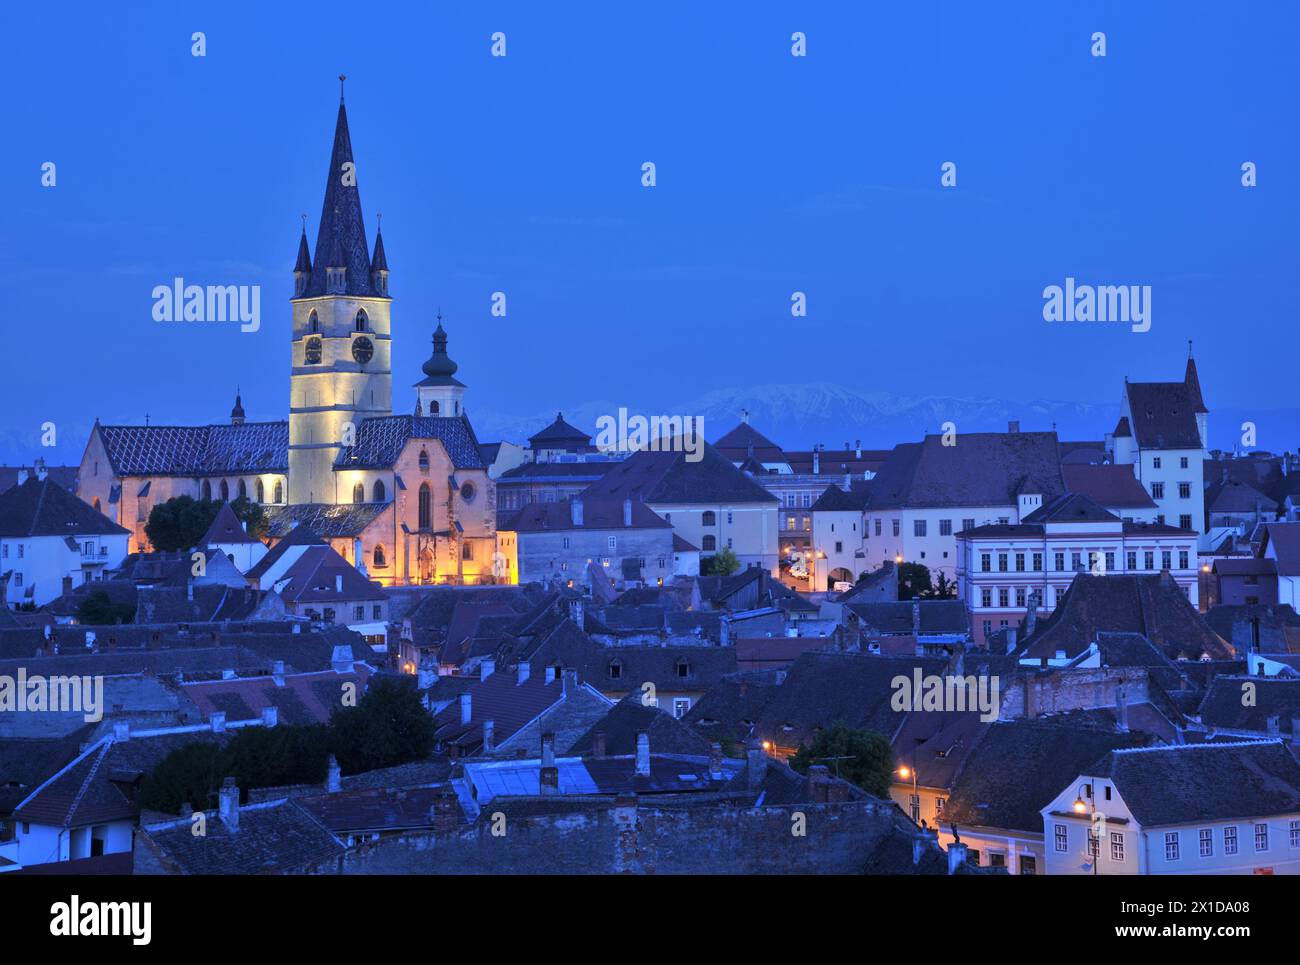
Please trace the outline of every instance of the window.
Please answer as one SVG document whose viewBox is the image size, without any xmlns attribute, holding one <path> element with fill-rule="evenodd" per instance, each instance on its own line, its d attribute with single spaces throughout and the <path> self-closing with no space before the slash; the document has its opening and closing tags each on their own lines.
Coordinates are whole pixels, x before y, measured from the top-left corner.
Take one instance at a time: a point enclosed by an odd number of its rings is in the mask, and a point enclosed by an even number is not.
<svg viewBox="0 0 1300 965">
<path fill-rule="evenodd" d="M 916 519 L 914 522 L 914 537 L 925 537 L 927 534 L 927 521 L 923 519 Z"/>
<path fill-rule="evenodd" d="M 992 634 L 992 624 L 991 620 L 984 620 L 982 624 L 984 638 L 986 639 Z"/>
<path fill-rule="evenodd" d="M 1067 852 L 1068 848 L 1068 827 L 1064 824 L 1058 823 L 1054 825 L 1054 839 L 1055 851 L 1061 853 Z"/>
<path fill-rule="evenodd" d="M 1300 847 L 1300 821 L 1292 820 L 1289 826 L 1289 843 L 1292 848 Z"/>
<path fill-rule="evenodd" d="M 787 515 L 786 520 L 786 530 L 792 530 L 796 529 L 796 517 L 793 515 Z"/>
<path fill-rule="evenodd" d="M 421 472 L 427 473 L 429 470 L 429 458 L 427 450 L 422 449 L 418 458 L 418 467 Z"/>
<path fill-rule="evenodd" d="M 260 504 L 265 502 L 265 492 L 264 485 L 261 479 L 257 479 L 255 483 L 256 502 Z"/>
<path fill-rule="evenodd" d="M 964 518 L 962 521 L 962 530 L 968 530 L 975 528 L 975 518 Z"/>
<path fill-rule="evenodd" d="M 358 621 L 364 620 L 364 605 L 357 605 L 354 609 L 354 618 Z"/>
<path fill-rule="evenodd" d="M 1180 852 L 1179 832 L 1168 832 L 1164 834 L 1165 848 L 1165 857 L 1167 861 L 1174 861 L 1179 860 Z"/>
<path fill-rule="evenodd" d="M 835 553 L 840 555 L 843 551 L 843 545 L 842 541 L 835 541 Z"/>
<path fill-rule="evenodd" d="M 611 679 L 620 679 L 622 669 L 621 662 L 615 659 L 608 666 L 608 674 Z"/>
<path fill-rule="evenodd" d="M 1125 855 L 1124 836 L 1122 832 L 1111 832 L 1110 836 L 1111 858 L 1112 861 L 1121 862 L 1125 861 Z"/>
<path fill-rule="evenodd" d="M 990 553 L 985 552 L 981 554 L 981 571 L 986 572 L 991 571 L 991 562 L 992 558 Z"/>
<path fill-rule="evenodd" d="M 376 545 L 372 553 L 372 565 L 376 568 L 382 568 L 386 566 L 386 559 L 383 545 Z"/>
<path fill-rule="evenodd" d="M 1095 826 L 1087 830 L 1087 848 L 1088 856 L 1095 861 L 1099 855 L 1099 841 L 1097 829 Z"/>
<path fill-rule="evenodd" d="M 431 490 L 429 484 L 426 482 L 421 484 L 418 493 L 417 505 L 418 509 L 418 528 L 422 530 L 431 529 Z"/>
<path fill-rule="evenodd" d="M 1189 553 L 1185 550 L 1179 550 L 1179 567 L 1186 570 L 1189 566 Z"/>
<path fill-rule="evenodd" d="M 690 709 L 690 698 L 673 698 L 673 716 L 678 719 L 682 719 Z"/>
<path fill-rule="evenodd" d="M 1255 823 L 1254 830 L 1255 852 L 1267 851 L 1269 846 L 1268 841 L 1268 825 L 1265 823 Z"/>
<path fill-rule="evenodd" d="M 1238 853 L 1238 830 L 1236 826 L 1228 826 L 1223 829 L 1223 833 L 1224 855 L 1234 855 Z"/>
<path fill-rule="evenodd" d="M 1036 860 L 1035 856 L 1028 854 L 1021 854 L 1019 864 L 1019 871 L 1021 875 L 1036 875 Z"/>
<path fill-rule="evenodd" d="M 990 867 L 1005 867 L 1006 861 L 1006 857 L 1005 853 L 997 852 L 990 852 Z"/>
<path fill-rule="evenodd" d="M 1188 482 L 1181 482 L 1178 484 L 1179 496 L 1180 499 L 1191 499 L 1191 484 Z"/>
<path fill-rule="evenodd" d="M 1167 570 L 1171 568 L 1172 556 L 1171 551 L 1161 551 L 1161 568 Z"/>
<path fill-rule="evenodd" d="M 810 508 L 812 501 L 811 495 L 808 493 L 802 493 L 800 497 L 800 502 L 801 508 Z"/>
<path fill-rule="evenodd" d="M 284 502 L 283 483 L 277 480 L 274 490 L 274 504 L 281 504 Z"/>
<path fill-rule="evenodd" d="M 1144 569 L 1149 570 L 1154 570 L 1154 551 L 1144 551 Z"/>
<path fill-rule="evenodd" d="M 948 536 L 952 535 L 952 519 L 941 519 L 939 522 L 939 536 Z"/>
<path fill-rule="evenodd" d="M 988 608 L 992 606 L 992 589 L 987 587 L 981 589 L 981 607 Z"/>
<path fill-rule="evenodd" d="M 968 864 L 975 866 L 979 866 L 980 862 L 980 852 L 976 849 L 968 849 L 967 858 Z"/>
<path fill-rule="evenodd" d="M 1054 552 L 1054 569 L 1057 571 L 1063 571 L 1065 567 L 1065 556 L 1064 552 Z"/>
<path fill-rule="evenodd" d="M 1026 605 L 1026 588 L 1022 587 L 1017 587 L 1015 590 L 1015 594 L 1016 606 L 1023 609 Z"/>
<path fill-rule="evenodd" d="M 874 528 L 876 536 L 880 536 L 882 532 L 882 521 L 880 518 L 876 518 L 874 522 Z"/>
<path fill-rule="evenodd" d="M 1126 554 L 1126 568 L 1130 571 L 1137 570 L 1137 555 L 1136 551 L 1128 551 Z"/>
<path fill-rule="evenodd" d="M 1190 514 L 1180 514 L 1179 521 L 1179 527 L 1182 529 L 1193 529 L 1192 518 Z"/>
<path fill-rule="evenodd" d="M 1188 468 L 1188 457 L 1184 456 L 1180 458 L 1180 468 L 1184 469 Z"/>
<path fill-rule="evenodd" d="M 716 526 L 716 515 L 714 511 L 704 511 L 702 515 L 702 525 L 707 526 Z"/>
<path fill-rule="evenodd" d="M 365 488 L 363 483 L 359 482 L 354 485 L 353 494 L 353 504 L 360 504 L 365 502 Z"/>
<path fill-rule="evenodd" d="M 220 494 L 222 502 L 228 502 L 230 497 L 230 491 L 228 482 L 223 479 L 220 485 Z"/>
<path fill-rule="evenodd" d="M 913 794 L 909 796 L 910 798 L 910 810 L 912 821 L 919 824 L 920 818 L 920 798 L 918 794 Z"/>
<path fill-rule="evenodd" d="M 1041 572 L 1043 568 L 1043 554 L 1040 552 L 1036 552 L 1032 554 L 1032 568 L 1034 572 Z"/>
<path fill-rule="evenodd" d="M 895 517 L 892 521 L 892 535 L 896 537 L 900 536 L 901 526 L 901 520 Z"/>
<path fill-rule="evenodd" d="M 469 542 L 464 542 L 462 545 L 462 560 L 468 561 L 472 561 L 474 558 L 473 544 Z"/>
<path fill-rule="evenodd" d="M 675 671 L 677 678 L 684 679 L 688 677 L 690 673 L 690 669 L 688 661 L 684 659 L 679 659 L 675 667 Z"/>
<path fill-rule="evenodd" d="M 245 480 L 241 478 L 238 482 L 238 497 L 241 499 L 247 499 L 247 488 Z"/>
<path fill-rule="evenodd" d="M 702 537 L 702 551 L 716 551 L 717 545 L 716 537 L 710 534 Z"/>
<path fill-rule="evenodd" d="M 1199 829 L 1199 857 L 1213 857 L 1213 838 L 1212 829 Z"/>
<path fill-rule="evenodd" d="M 355 319 L 354 325 L 357 332 L 364 332 L 368 330 L 368 319 L 364 310 L 358 310 Z"/>
<path fill-rule="evenodd" d="M 607 545 L 608 549 L 613 550 L 617 549 L 617 536 L 609 536 L 607 539 Z"/>
<path fill-rule="evenodd" d="M 463 501 L 467 503 L 473 502 L 476 496 L 476 487 L 470 482 L 465 482 L 460 485 L 459 490 L 460 496 Z"/>
<path fill-rule="evenodd" d="M 935 806 L 935 812 L 936 818 L 942 817 L 945 801 L 945 799 L 941 797 L 936 797 Z"/>
<path fill-rule="evenodd" d="M 1021 552 L 1015 553 L 1015 568 L 1017 572 L 1024 572 L 1025 568 L 1025 553 Z"/>
<path fill-rule="evenodd" d="M 1153 499 L 1159 500 L 1164 498 L 1164 482 L 1153 482 L 1151 485 L 1151 494 Z"/>
<path fill-rule="evenodd" d="M 1008 572 L 1008 553 L 998 553 L 998 572 Z"/>
<path fill-rule="evenodd" d="M 1078 551 L 1071 553 L 1071 569 L 1075 571 L 1079 571 L 1083 568 L 1082 563 L 1081 555 Z"/>
<path fill-rule="evenodd" d="M 1153 468 L 1158 469 L 1162 467 L 1162 457 L 1153 457 Z"/>
<path fill-rule="evenodd" d="M 1006 608 L 1009 606 L 1009 592 L 1008 588 L 999 588 L 998 593 L 999 607 Z"/>
<path fill-rule="evenodd" d="M 386 501 L 386 488 L 382 480 L 376 480 L 373 486 L 373 502 L 380 503 Z"/>
<path fill-rule="evenodd" d="M 310 312 L 308 329 L 314 333 L 319 332 L 319 323 L 316 311 L 314 310 Z"/>
</svg>

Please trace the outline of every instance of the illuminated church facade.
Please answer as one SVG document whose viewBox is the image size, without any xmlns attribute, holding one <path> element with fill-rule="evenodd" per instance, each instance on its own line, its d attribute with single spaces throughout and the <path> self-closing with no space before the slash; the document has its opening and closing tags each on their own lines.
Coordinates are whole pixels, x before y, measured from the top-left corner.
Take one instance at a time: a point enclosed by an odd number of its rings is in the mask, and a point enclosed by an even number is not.
<svg viewBox="0 0 1300 965">
<path fill-rule="evenodd" d="M 368 248 L 345 106 L 340 100 L 322 212 L 313 255 L 304 225 L 295 262 L 290 334 L 291 356 L 288 421 L 247 423 L 238 393 L 229 423 L 200 426 L 94 426 L 79 470 L 78 495 L 131 532 L 131 551 L 150 549 L 144 527 L 153 506 L 175 496 L 234 501 L 241 497 L 263 504 L 273 541 L 304 525 L 381 584 L 516 582 L 517 572 L 513 534 L 496 532 L 496 487 L 463 404 L 466 389 L 449 354 L 440 315 L 409 415 L 393 415 L 389 270 L 381 231 Z"/>
</svg>

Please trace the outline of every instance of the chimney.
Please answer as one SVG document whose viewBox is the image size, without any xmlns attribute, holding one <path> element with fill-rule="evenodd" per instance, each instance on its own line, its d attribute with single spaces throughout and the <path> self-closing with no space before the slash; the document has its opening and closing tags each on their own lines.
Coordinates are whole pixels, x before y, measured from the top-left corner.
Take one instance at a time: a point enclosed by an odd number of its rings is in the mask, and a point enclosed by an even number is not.
<svg viewBox="0 0 1300 965">
<path fill-rule="evenodd" d="M 650 777 L 650 745 L 648 732 L 640 731 L 637 736 L 635 772 L 636 776 Z"/>
<path fill-rule="evenodd" d="M 820 474 L 820 444 L 814 446 L 814 449 L 812 455 L 812 471 L 814 475 Z"/>
<path fill-rule="evenodd" d="M 828 797 L 829 771 L 826 765 L 811 765 L 806 776 L 809 783 L 809 793 L 812 803 L 826 803 Z"/>
<path fill-rule="evenodd" d="M 625 498 L 623 505 L 623 526 L 629 528 L 632 526 L 632 502 L 630 498 Z"/>
<path fill-rule="evenodd" d="M 1121 733 L 1125 733 L 1129 732 L 1127 709 L 1126 689 L 1123 684 L 1119 684 L 1115 690 L 1117 728 Z"/>
<path fill-rule="evenodd" d="M 967 845 L 955 840 L 948 847 L 947 851 L 948 863 L 948 874 L 951 875 L 955 874 L 961 866 L 967 863 L 968 859 L 968 849 Z"/>
<path fill-rule="evenodd" d="M 709 758 L 709 776 L 711 781 L 720 781 L 725 779 L 725 772 L 723 769 L 723 758 L 721 746 L 720 742 L 714 742 L 710 745 Z"/>
<path fill-rule="evenodd" d="M 455 791 L 448 786 L 437 793 L 430 811 L 430 818 L 434 831 L 445 833 L 455 831 L 459 823 L 459 804 Z"/>
<path fill-rule="evenodd" d="M 583 527 L 583 500 L 577 496 L 570 499 L 572 525 L 575 527 Z"/>
<path fill-rule="evenodd" d="M 277 687 L 283 687 L 284 683 L 285 665 L 284 661 L 281 659 L 273 661 L 272 676 Z"/>
<path fill-rule="evenodd" d="M 530 663 L 526 661 L 522 661 L 517 666 L 517 684 L 521 685 L 527 682 L 530 676 Z"/>
<path fill-rule="evenodd" d="M 485 680 L 491 676 L 495 671 L 495 660 L 490 658 L 482 660 L 480 664 L 480 680 Z"/>
<path fill-rule="evenodd" d="M 855 459 L 859 461 L 862 457 L 861 440 L 855 440 Z"/>
<path fill-rule="evenodd" d="M 558 768 L 555 763 L 554 744 L 555 736 L 553 732 L 547 732 L 542 735 L 542 749 L 541 764 L 539 776 L 539 792 L 543 795 L 552 795 L 559 793 Z"/>
<path fill-rule="evenodd" d="M 603 759 L 606 755 L 606 736 L 604 731 L 596 731 L 593 735 L 593 739 L 592 756 L 597 759 Z M 1300 731 L 1296 731 L 1296 735 L 1300 736 Z"/>
<path fill-rule="evenodd" d="M 483 724 L 482 749 L 484 754 L 489 754 L 495 752 L 495 733 L 494 720 L 485 720 Z"/>
<path fill-rule="evenodd" d="M 194 598 L 194 582 L 192 578 L 187 578 L 186 585 L 186 600 L 192 602 Z"/>
<path fill-rule="evenodd" d="M 354 538 L 353 543 L 353 558 L 355 568 L 364 575 L 366 575 L 363 546 L 360 538 Z"/>
<path fill-rule="evenodd" d="M 1007 645 L 1009 654 L 1015 652 L 1017 645 L 1017 628 L 1013 627 L 1007 627 Z"/>
<path fill-rule="evenodd" d="M 270 728 L 278 726 L 278 708 L 275 706 L 269 706 L 262 709 L 262 718 L 263 726 Z"/>
<path fill-rule="evenodd" d="M 114 740 L 119 742 L 128 741 L 130 738 L 130 721 L 114 722 Z"/>
<path fill-rule="evenodd" d="M 213 711 L 209 717 L 211 728 L 214 733 L 223 733 L 226 729 L 226 716 L 225 712 Z"/>
<path fill-rule="evenodd" d="M 750 791 L 757 791 L 762 787 L 766 774 L 768 758 L 759 739 L 751 739 L 748 743 L 746 752 L 747 762 L 747 786 Z"/>
<path fill-rule="evenodd" d="M 719 623 L 719 645 L 725 647 L 730 645 L 731 639 L 731 620 L 730 615 L 725 613 L 720 616 Z"/>
<path fill-rule="evenodd" d="M 39 481 L 43 481 L 47 478 L 48 472 L 43 458 L 39 458 L 35 460 L 34 469 L 36 476 Z"/>
<path fill-rule="evenodd" d="M 562 669 L 562 692 L 567 695 L 576 691 L 578 684 L 577 672 L 576 668 L 566 668 Z"/>
<path fill-rule="evenodd" d="M 919 636 L 921 626 L 920 611 L 920 602 L 915 599 L 912 603 L 912 632 L 914 636 Z"/>
<path fill-rule="evenodd" d="M 229 776 L 224 779 L 219 792 L 219 817 L 228 830 L 233 833 L 238 831 L 239 825 L 239 805 L 240 793 L 233 777 Z"/>
<path fill-rule="evenodd" d="M 550 767 L 555 765 L 555 754 L 554 750 L 555 740 L 555 736 L 554 732 L 549 731 L 542 734 L 541 739 L 541 765 L 544 767 Z"/>
<path fill-rule="evenodd" d="M 331 754 L 328 759 L 326 785 L 325 790 L 329 793 L 338 793 L 341 789 L 341 769 L 335 756 Z"/>
<path fill-rule="evenodd" d="M 1008 433 L 1012 434 L 1016 434 L 1020 432 L 1020 422 L 1017 420 L 1010 420 L 1008 423 Z"/>
<path fill-rule="evenodd" d="M 467 692 L 460 695 L 461 726 L 468 726 L 472 718 L 471 708 L 472 708 L 471 702 L 472 698 L 470 693 Z"/>
<path fill-rule="evenodd" d="M 1267 732 L 1269 737 L 1280 737 L 1280 717 L 1277 715 L 1272 715 L 1267 718 Z"/>
<path fill-rule="evenodd" d="M 19 468 L 17 475 L 17 485 L 21 486 L 21 485 L 25 484 L 29 477 L 29 471 L 25 468 Z"/>
</svg>

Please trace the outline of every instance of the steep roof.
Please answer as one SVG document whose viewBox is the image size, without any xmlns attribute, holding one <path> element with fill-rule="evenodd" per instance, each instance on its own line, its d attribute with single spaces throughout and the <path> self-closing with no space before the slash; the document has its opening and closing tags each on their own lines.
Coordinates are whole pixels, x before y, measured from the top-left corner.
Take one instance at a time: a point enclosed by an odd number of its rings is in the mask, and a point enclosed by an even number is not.
<svg viewBox="0 0 1300 965">
<path fill-rule="evenodd" d="M 1214 513 L 1248 513 L 1259 512 L 1274 515 L 1278 508 L 1278 503 L 1252 484 L 1229 480 L 1211 483 L 1207 488 L 1205 496 L 1205 506 L 1208 511 Z"/>
<path fill-rule="evenodd" d="M 639 499 L 649 503 L 778 503 L 777 498 L 736 467 L 712 446 L 704 443 L 699 461 L 689 461 L 685 452 L 658 452 L 640 450 L 614 466 L 599 480 L 591 484 L 583 493 L 584 498 Z"/>
<path fill-rule="evenodd" d="M 591 444 L 591 436 L 568 423 L 563 417 L 562 412 L 557 412 L 556 420 L 529 438 L 530 448 L 562 447 L 566 444 L 584 446 Z"/>
<path fill-rule="evenodd" d="M 364 692 L 371 671 L 365 664 L 356 664 L 353 671 L 339 674 L 333 670 L 302 674 L 289 674 L 282 677 L 279 684 L 274 677 L 244 677 L 181 684 L 181 690 L 207 718 L 214 711 L 224 712 L 228 722 L 260 719 L 265 708 L 277 708 L 279 724 L 302 725 L 328 722 L 334 711 L 342 707 L 346 684 L 355 685 L 357 692 Z"/>
<path fill-rule="evenodd" d="M 280 421 L 231 425 L 181 426 L 96 426 L 113 471 L 118 476 L 177 475 L 205 476 L 226 473 L 288 472 L 288 422 Z"/>
<path fill-rule="evenodd" d="M 1257 732 L 1262 735 L 1267 733 L 1270 717 L 1278 717 L 1279 732 L 1291 734 L 1293 740 L 1300 740 L 1300 734 L 1295 727 L 1295 722 L 1300 719 L 1300 678 L 1234 676 L 1221 673 L 1212 679 L 1198 709 L 1198 715 L 1206 726 L 1217 729 Z M 1254 702 L 1248 705 L 1243 700 L 1244 689 L 1248 684 L 1254 692 Z"/>
<path fill-rule="evenodd" d="M 1113 751 L 1085 773 L 1111 780 L 1134 817 L 1145 826 L 1263 817 L 1296 812 L 1300 798 L 1300 764 L 1281 741 L 1208 743 Z"/>
<path fill-rule="evenodd" d="M 624 525 L 624 502 L 615 500 L 582 499 L 582 526 L 575 526 L 573 520 L 572 499 L 559 502 L 526 504 L 502 529 L 520 532 L 535 532 L 565 530 L 646 529 L 670 529 L 672 525 L 640 501 L 633 501 L 631 505 L 631 527 Z"/>
<path fill-rule="evenodd" d="M 276 543 L 245 575 L 249 580 L 257 580 L 279 561 L 292 546 L 303 545 L 325 545 L 324 541 L 308 525 L 299 525 L 286 530 Z"/>
<path fill-rule="evenodd" d="M 32 475 L 23 485 L 15 486 L 0 494 L 0 536 L 15 537 L 106 535 L 125 534 L 129 532 L 48 478 L 41 480 Z"/>
<path fill-rule="evenodd" d="M 870 486 L 866 482 L 854 485 L 848 492 L 837 485 L 830 485 L 811 506 L 812 512 L 862 512 L 868 504 L 870 497 Z"/>
<path fill-rule="evenodd" d="M 327 293 L 327 267 L 346 267 L 344 293 L 353 296 L 382 297 L 372 286 L 370 257 L 367 243 L 346 111 L 341 100 L 338 111 L 311 276 L 304 297 L 322 296 Z"/>
<path fill-rule="evenodd" d="M 279 540 L 300 529 L 325 538 L 356 538 L 379 516 L 389 507 L 389 503 L 336 504 L 305 503 L 265 507 L 268 537 Z"/>
<path fill-rule="evenodd" d="M 685 724 L 657 706 L 643 704 L 642 694 L 637 691 L 617 703 L 599 720 L 562 753 L 584 755 L 592 753 L 596 734 L 601 732 L 605 739 L 605 753 L 612 756 L 636 754 L 639 733 L 647 731 L 651 750 L 654 754 L 705 755 L 709 754 L 711 742 L 698 734 Z"/>
<path fill-rule="evenodd" d="M 248 534 L 228 502 L 222 504 L 207 532 L 198 545 L 205 546 L 214 546 L 222 544 L 250 544 L 259 542 Z"/>
<path fill-rule="evenodd" d="M 280 595 L 287 603 L 296 604 L 320 603 L 325 604 L 339 604 L 363 601 L 385 601 L 387 597 L 384 591 L 370 581 L 329 546 L 309 546 L 280 578 L 289 582 L 280 587 Z"/>
<path fill-rule="evenodd" d="M 205 835 L 194 835 L 190 818 L 159 824 L 148 825 L 140 832 L 161 852 L 165 862 L 184 874 L 201 875 L 243 875 L 299 872 L 319 867 L 330 868 L 347 851 L 342 843 L 313 816 L 293 799 L 281 799 L 240 807 L 238 831 L 230 831 L 216 812 L 206 812 Z"/>
<path fill-rule="evenodd" d="M 714 447 L 731 459 L 755 458 L 760 462 L 773 462 L 784 461 L 784 455 L 780 447 L 755 429 L 747 422 L 741 422 L 714 443 Z"/>
<path fill-rule="evenodd" d="M 1077 464 L 1063 463 L 1062 472 L 1065 485 L 1068 491 L 1085 495 L 1104 507 L 1144 509 L 1154 508 L 1156 504 L 1128 465 L 1102 464 Z"/>
<path fill-rule="evenodd" d="M 1108 511 L 1091 498 L 1080 493 L 1066 493 L 1050 501 L 1045 502 L 1041 507 L 1025 517 L 1023 523 L 1031 525 L 1053 523 L 1086 522 L 1099 522 L 1118 523 L 1121 519 Z"/>
<path fill-rule="evenodd" d="M 927 435 L 922 443 L 900 443 L 871 482 L 871 508 L 994 506 L 1015 504 L 1018 491 L 1042 494 L 1045 502 L 1065 493 L 1055 432 L 1016 432 L 1012 433 L 973 433 L 956 435 L 955 445 L 945 445 L 943 435 Z"/>
<path fill-rule="evenodd" d="M 365 419 L 358 428 L 355 444 L 342 449 L 335 463 L 336 469 L 371 468 L 387 468 L 392 466 L 409 439 L 425 439 L 441 441 L 456 469 L 483 469 L 485 465 L 475 434 L 466 415 L 456 416 L 395 416 Z"/>
<path fill-rule="evenodd" d="M 63 828 L 68 828 L 132 818 L 138 813 L 138 807 L 113 781 L 102 779 L 108 776 L 103 769 L 113 743 L 111 739 L 106 739 L 93 746 L 38 787 L 12 812 L 15 820 Z"/>
<path fill-rule="evenodd" d="M 1142 383 L 1128 382 L 1126 389 L 1135 438 L 1139 447 L 1145 449 L 1201 449 L 1202 445 L 1196 418 L 1196 405 L 1186 384 L 1181 382 L 1159 383 Z"/>
<path fill-rule="evenodd" d="M 1267 547 L 1271 547 L 1277 562 L 1278 574 L 1288 576 L 1300 574 L 1300 522 L 1277 522 L 1267 524 L 1265 528 L 1265 541 L 1261 549 L 1262 554 Z"/>
</svg>

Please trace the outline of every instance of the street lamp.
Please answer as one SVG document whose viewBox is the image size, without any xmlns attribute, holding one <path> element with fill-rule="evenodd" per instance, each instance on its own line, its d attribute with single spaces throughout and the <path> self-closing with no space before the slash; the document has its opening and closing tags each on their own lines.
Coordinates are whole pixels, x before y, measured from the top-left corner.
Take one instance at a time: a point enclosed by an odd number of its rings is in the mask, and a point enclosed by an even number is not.
<svg viewBox="0 0 1300 965">
<path fill-rule="evenodd" d="M 911 804 L 915 810 L 913 816 L 914 823 L 919 823 L 920 817 L 920 801 L 918 787 L 918 780 L 917 771 L 914 766 L 910 767 L 906 765 L 902 765 L 895 772 L 905 781 L 911 778 L 913 790 Z"/>
<path fill-rule="evenodd" d="M 1092 867 L 1092 874 L 1096 877 L 1100 854 L 1101 844 L 1100 837 L 1096 833 L 1096 820 L 1095 797 L 1091 783 L 1080 784 L 1079 792 L 1073 804 L 1072 809 L 1074 813 L 1080 815 L 1088 814 L 1090 818 L 1086 840 L 1088 842 Z M 1087 801 L 1083 796 L 1084 787 L 1088 790 Z M 1095 849 L 1091 846 L 1095 840 Z"/>
</svg>

